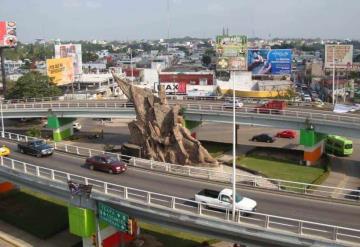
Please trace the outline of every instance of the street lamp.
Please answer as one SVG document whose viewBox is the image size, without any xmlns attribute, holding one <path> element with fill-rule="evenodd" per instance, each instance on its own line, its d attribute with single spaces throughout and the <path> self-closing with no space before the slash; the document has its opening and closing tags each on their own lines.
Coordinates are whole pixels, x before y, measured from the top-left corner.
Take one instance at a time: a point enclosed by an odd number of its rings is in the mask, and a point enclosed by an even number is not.
<svg viewBox="0 0 360 247">
<path fill-rule="evenodd" d="M 333 47 L 333 76 L 332 91 L 332 103 L 334 106 L 335 102 L 335 98 L 334 100 L 335 94 L 335 44 Z"/>
<path fill-rule="evenodd" d="M 1 101 L 0 106 L 1 118 L 1 122 L 2 128 L 1 137 L 4 138 L 5 137 L 4 132 L 4 127 L 3 112 L 3 104 Z"/>
<path fill-rule="evenodd" d="M 233 190 L 232 212 L 232 216 L 233 222 L 235 219 L 236 199 L 236 115 L 235 106 L 236 108 L 235 99 L 235 82 L 234 78 L 232 78 L 233 82 L 233 125 L 233 173 L 232 180 L 233 186 L 232 190 Z"/>
</svg>

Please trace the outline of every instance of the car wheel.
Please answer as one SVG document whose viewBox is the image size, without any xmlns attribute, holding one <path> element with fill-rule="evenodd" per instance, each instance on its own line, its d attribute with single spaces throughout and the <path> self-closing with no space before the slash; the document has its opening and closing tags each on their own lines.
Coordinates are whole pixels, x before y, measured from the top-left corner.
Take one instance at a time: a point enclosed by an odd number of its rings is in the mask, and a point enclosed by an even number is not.
<svg viewBox="0 0 360 247">
<path fill-rule="evenodd" d="M 24 150 L 21 148 L 19 149 L 20 153 L 24 154 Z"/>
<path fill-rule="evenodd" d="M 39 153 L 37 153 L 36 156 L 38 158 L 40 158 L 42 155 Z"/>
<path fill-rule="evenodd" d="M 270 143 L 270 140 L 265 141 L 268 143 Z"/>
<path fill-rule="evenodd" d="M 109 169 L 108 172 L 109 174 L 113 174 L 113 173 L 112 169 Z"/>
<path fill-rule="evenodd" d="M 92 165 L 90 165 L 89 168 L 90 170 L 94 170 L 94 166 Z"/>
</svg>

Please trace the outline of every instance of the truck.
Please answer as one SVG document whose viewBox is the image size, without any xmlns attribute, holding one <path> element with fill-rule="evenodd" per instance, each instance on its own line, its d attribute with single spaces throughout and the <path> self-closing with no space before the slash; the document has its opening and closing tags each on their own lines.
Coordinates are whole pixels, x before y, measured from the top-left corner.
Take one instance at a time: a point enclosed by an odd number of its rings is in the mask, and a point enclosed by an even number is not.
<svg viewBox="0 0 360 247">
<path fill-rule="evenodd" d="M 276 100 L 272 100 L 260 105 L 255 107 L 255 112 L 261 113 L 265 113 L 267 114 L 271 113 L 276 114 L 281 114 L 283 109 L 284 111 L 287 107 L 287 103 L 286 101 Z"/>
<path fill-rule="evenodd" d="M 225 210 L 232 210 L 232 197 L 233 193 L 231 189 L 226 188 L 220 191 L 204 189 L 195 195 L 195 201 L 202 203 L 204 203 L 207 207 Z M 257 203 L 256 201 L 246 197 L 241 196 L 237 192 L 236 197 L 236 203 L 235 207 L 237 210 L 246 211 L 240 213 L 244 214 L 256 211 Z"/>
<path fill-rule="evenodd" d="M 45 142 L 46 141 L 40 140 L 33 140 L 27 142 L 19 143 L 18 146 L 17 146 L 20 153 L 33 155 L 37 157 L 40 157 L 52 155 L 54 151 L 54 148 L 50 145 Z"/>
</svg>

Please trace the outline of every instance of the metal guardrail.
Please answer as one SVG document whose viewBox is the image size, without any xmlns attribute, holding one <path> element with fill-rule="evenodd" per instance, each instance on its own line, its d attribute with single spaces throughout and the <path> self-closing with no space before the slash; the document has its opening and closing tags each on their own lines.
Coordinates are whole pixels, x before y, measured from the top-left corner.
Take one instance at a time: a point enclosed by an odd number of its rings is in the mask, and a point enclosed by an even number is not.
<svg viewBox="0 0 360 247">
<path fill-rule="evenodd" d="M 112 156 L 127 163 L 131 166 L 153 171 L 160 172 L 188 177 L 220 182 L 227 182 L 231 183 L 232 173 L 223 172 L 218 169 L 208 169 L 196 167 L 179 165 L 144 159 L 123 155 L 118 153 L 114 153 L 72 145 L 57 142 L 47 141 L 49 144 L 53 145 L 56 150 L 85 157 L 89 157 L 95 155 L 104 154 Z M 334 195 L 336 195 L 338 199 L 355 201 L 360 199 L 358 195 L 351 194 L 358 191 L 347 188 L 342 188 L 296 182 L 284 180 L 266 178 L 259 176 L 252 176 L 240 174 L 237 174 L 236 179 L 238 185 L 243 185 L 265 189 L 288 192 L 313 196 L 330 198 Z M 18 142 L 39 139 L 32 137 L 8 132 L 4 132 L 4 138 Z"/>
<path fill-rule="evenodd" d="M 267 231 L 275 231 L 297 236 L 302 237 L 307 237 L 313 239 L 320 239 L 334 243 L 354 245 L 360 244 L 360 230 L 302 220 L 283 217 L 255 212 L 251 212 L 251 216 L 243 216 L 247 211 L 236 210 L 236 219 L 234 223 L 231 219 L 232 212 L 228 209 L 221 210 L 210 209 L 212 205 L 207 204 L 183 198 L 132 188 L 124 186 L 61 171 L 38 166 L 9 158 L 0 157 L 0 168 L 4 170 L 12 171 L 11 175 L 20 176 L 26 176 L 35 177 L 66 185 L 69 180 L 93 186 L 93 191 L 110 197 L 137 203 L 141 205 L 173 211 L 222 221 L 224 223 L 235 224 L 249 228 L 266 230 Z"/>
</svg>

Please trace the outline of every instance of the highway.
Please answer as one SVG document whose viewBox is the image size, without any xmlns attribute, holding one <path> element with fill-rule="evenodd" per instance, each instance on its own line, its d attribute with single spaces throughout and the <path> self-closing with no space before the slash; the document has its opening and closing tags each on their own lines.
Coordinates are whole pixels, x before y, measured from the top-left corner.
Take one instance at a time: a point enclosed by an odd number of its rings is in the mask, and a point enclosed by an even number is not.
<svg viewBox="0 0 360 247">
<path fill-rule="evenodd" d="M 2 144 L 8 145 L 12 151 L 10 158 L 49 168 L 63 171 L 105 181 L 121 185 L 155 192 L 163 194 L 186 198 L 190 199 L 194 198 L 194 194 L 205 188 L 212 189 L 221 190 L 224 186 L 208 182 L 196 181 L 185 178 L 172 177 L 161 174 L 151 173 L 147 171 L 131 168 L 125 174 L 114 175 L 89 170 L 83 167 L 84 162 L 84 158 L 73 156 L 58 152 L 50 157 L 38 158 L 31 156 L 21 154 L 16 151 L 16 144 L 2 140 Z M 245 196 L 255 199 L 258 203 L 258 212 L 280 216 L 346 227 L 360 229 L 360 213 L 359 206 L 340 204 L 293 196 L 279 195 L 275 193 L 256 191 L 241 188 L 238 192 Z"/>
</svg>

